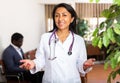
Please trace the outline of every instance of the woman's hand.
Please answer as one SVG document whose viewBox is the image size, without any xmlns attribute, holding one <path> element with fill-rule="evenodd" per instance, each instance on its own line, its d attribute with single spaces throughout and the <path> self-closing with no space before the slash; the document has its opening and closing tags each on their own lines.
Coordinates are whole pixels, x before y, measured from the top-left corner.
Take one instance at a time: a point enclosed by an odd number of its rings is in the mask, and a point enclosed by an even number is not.
<svg viewBox="0 0 120 83">
<path fill-rule="evenodd" d="M 85 71 L 86 69 L 92 67 L 94 65 L 95 59 L 93 58 L 92 58 L 88 59 L 88 60 L 84 62 L 83 67 Z"/>
<path fill-rule="evenodd" d="M 35 66 L 35 64 L 32 60 L 26 59 L 22 60 L 19 61 L 23 64 L 18 67 L 28 70 L 33 69 Z"/>
</svg>

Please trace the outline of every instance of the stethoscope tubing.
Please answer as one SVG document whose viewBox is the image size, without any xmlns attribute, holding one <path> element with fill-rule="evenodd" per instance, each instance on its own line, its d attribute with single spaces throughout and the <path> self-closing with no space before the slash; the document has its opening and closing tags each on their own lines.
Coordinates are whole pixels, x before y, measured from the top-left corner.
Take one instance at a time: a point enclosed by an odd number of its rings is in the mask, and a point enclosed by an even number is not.
<svg viewBox="0 0 120 83">
<path fill-rule="evenodd" d="M 74 42 L 74 34 L 71 30 L 72 36 L 72 43 L 71 43 L 68 51 L 68 55 L 71 55 L 72 54 L 72 50 Z M 50 47 L 51 43 L 51 40 L 54 34 L 55 40 L 55 44 L 57 40 L 55 33 L 56 32 L 56 28 L 52 33 L 49 39 L 49 43 L 48 43 Z"/>
<path fill-rule="evenodd" d="M 71 55 L 72 54 L 72 50 L 74 42 L 74 33 L 72 31 L 72 42 L 69 48 L 68 55 Z"/>
<path fill-rule="evenodd" d="M 52 34 L 49 39 L 49 43 L 48 43 L 50 47 L 52 37 L 54 34 L 55 40 L 56 38 L 56 34 L 55 36 L 56 28 L 52 33 Z"/>
</svg>

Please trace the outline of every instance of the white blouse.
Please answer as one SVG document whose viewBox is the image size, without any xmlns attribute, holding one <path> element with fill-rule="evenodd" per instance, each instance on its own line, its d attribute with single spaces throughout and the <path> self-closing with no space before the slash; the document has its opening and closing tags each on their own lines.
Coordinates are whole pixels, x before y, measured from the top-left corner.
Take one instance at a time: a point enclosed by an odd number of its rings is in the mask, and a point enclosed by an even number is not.
<svg viewBox="0 0 120 83">
<path fill-rule="evenodd" d="M 72 33 L 70 33 L 66 40 L 62 43 L 59 39 L 55 44 L 55 38 L 53 35 L 50 42 L 52 43 L 49 46 L 49 40 L 52 33 L 46 33 L 42 35 L 41 38 L 40 44 L 36 52 L 36 59 L 33 60 L 35 64 L 36 68 L 31 70 L 30 69 L 31 73 L 35 73 L 39 71 L 44 68 L 45 73 L 44 71 L 43 82 L 41 83 L 81 83 L 80 74 L 83 75 L 85 75 L 86 72 L 83 69 L 83 63 L 87 60 L 86 47 L 84 41 L 84 39 L 78 35 L 74 34 L 74 41 L 72 49 L 72 54 L 70 55 L 68 55 L 69 48 L 73 40 L 73 38 Z M 52 60 L 55 56 L 56 58 Z M 48 58 L 52 57 L 51 58 L 51 59 Z M 51 52 L 50 50 L 51 47 Z"/>
</svg>

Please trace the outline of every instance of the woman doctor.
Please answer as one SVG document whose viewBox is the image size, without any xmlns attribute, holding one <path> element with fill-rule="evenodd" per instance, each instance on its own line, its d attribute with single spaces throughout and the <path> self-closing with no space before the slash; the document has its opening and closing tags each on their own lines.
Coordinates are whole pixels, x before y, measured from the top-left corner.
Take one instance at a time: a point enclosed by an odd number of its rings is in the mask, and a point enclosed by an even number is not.
<svg viewBox="0 0 120 83">
<path fill-rule="evenodd" d="M 80 75 L 85 75 L 94 64 L 95 59 L 88 59 L 87 61 L 86 49 L 85 44 L 83 38 L 76 34 L 76 20 L 77 16 L 76 13 L 73 8 L 69 5 L 65 3 L 60 3 L 54 7 L 52 15 L 53 17 L 53 29 L 51 32 L 43 34 L 41 38 L 40 44 L 36 52 L 36 59 L 32 60 L 21 60 L 22 64 L 23 63 L 20 67 L 31 71 L 31 73 L 35 73 L 42 70 L 44 67 L 44 74 L 42 83 L 81 83 Z"/>
</svg>

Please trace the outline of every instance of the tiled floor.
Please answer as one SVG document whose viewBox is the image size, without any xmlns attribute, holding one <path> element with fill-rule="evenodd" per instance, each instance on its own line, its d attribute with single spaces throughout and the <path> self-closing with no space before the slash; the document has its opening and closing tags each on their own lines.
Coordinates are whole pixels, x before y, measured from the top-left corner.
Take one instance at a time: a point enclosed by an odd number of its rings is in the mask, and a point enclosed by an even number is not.
<svg viewBox="0 0 120 83">
<path fill-rule="evenodd" d="M 104 70 L 104 65 L 102 64 L 97 65 L 93 66 L 93 70 L 88 73 L 87 76 L 87 83 L 107 83 L 107 78 L 110 72 L 112 71 L 111 68 L 109 68 L 106 70 Z M 120 76 L 119 77 L 118 75 L 116 79 L 112 81 L 112 83 L 116 83 L 118 80 L 120 83 Z"/>
<path fill-rule="evenodd" d="M 109 68 L 106 70 L 105 71 L 103 66 L 105 65 L 101 64 L 96 64 L 98 65 L 93 66 L 93 70 L 88 73 L 87 76 L 87 83 L 107 83 L 107 79 L 108 75 L 111 71 L 111 68 Z M 118 80 L 120 83 L 120 76 L 119 77 L 118 75 L 116 79 L 112 81 L 112 83 L 116 83 Z M 3 76 L 0 75 L 0 83 L 4 83 L 5 80 Z"/>
</svg>

